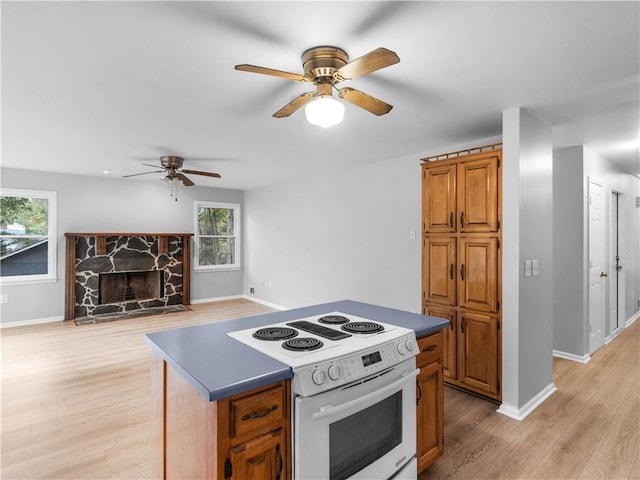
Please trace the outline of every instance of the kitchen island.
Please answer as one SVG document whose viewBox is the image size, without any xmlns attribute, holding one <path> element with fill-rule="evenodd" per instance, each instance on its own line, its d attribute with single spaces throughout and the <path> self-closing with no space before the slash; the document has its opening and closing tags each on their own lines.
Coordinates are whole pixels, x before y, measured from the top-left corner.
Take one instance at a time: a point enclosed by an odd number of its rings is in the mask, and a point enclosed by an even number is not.
<svg viewBox="0 0 640 480">
<path fill-rule="evenodd" d="M 203 478 L 216 479 L 276 478 L 283 480 L 291 478 L 291 381 L 293 374 L 291 368 L 229 337 L 226 333 L 337 311 L 414 330 L 422 348 L 425 338 L 431 339 L 423 349 L 430 366 L 428 380 L 418 377 L 420 398 L 429 399 L 432 407 L 442 411 L 441 329 L 449 325 L 448 320 L 347 300 L 149 334 L 144 338 L 153 351 L 152 392 L 154 407 L 155 447 L 154 478 Z M 436 440 L 441 454 L 442 436 L 442 414 L 426 420 L 438 430 L 428 435 Z M 418 409 L 419 430 L 421 419 L 419 404 Z M 417 362 L 421 368 L 420 352 Z"/>
</svg>

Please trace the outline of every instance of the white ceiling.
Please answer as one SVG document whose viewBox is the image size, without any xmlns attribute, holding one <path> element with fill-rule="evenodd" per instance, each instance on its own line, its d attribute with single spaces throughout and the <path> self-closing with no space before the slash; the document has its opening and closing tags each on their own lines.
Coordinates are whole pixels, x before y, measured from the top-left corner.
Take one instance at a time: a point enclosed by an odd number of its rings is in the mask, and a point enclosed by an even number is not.
<svg viewBox="0 0 640 480">
<path fill-rule="evenodd" d="M 194 2 L 3 2 L 2 7 L 2 166 L 79 174 L 119 176 L 151 170 L 140 163 L 157 163 L 160 155 L 177 154 L 186 157 L 186 168 L 220 172 L 222 179 L 191 177 L 199 185 L 246 189 L 295 179 L 302 176 L 332 174 L 344 168 L 387 159 L 415 157 L 454 145 L 501 134 L 502 111 L 514 107 L 525 107 L 552 126 L 555 147 L 585 144 L 620 164 L 630 173 L 640 173 L 638 142 L 640 135 L 640 2 Z M 390 113 L 380 118 L 347 103 L 345 122 L 327 130 L 308 125 L 301 110 L 282 120 L 271 115 L 297 95 L 314 88 L 308 84 L 234 70 L 234 64 L 249 63 L 292 72 L 302 72 L 300 57 L 305 48 L 330 44 L 347 50 L 352 60 L 380 46 L 396 51 L 402 62 L 348 83 L 395 106 Z M 157 181 L 159 175 L 144 175 L 126 181 Z"/>
</svg>

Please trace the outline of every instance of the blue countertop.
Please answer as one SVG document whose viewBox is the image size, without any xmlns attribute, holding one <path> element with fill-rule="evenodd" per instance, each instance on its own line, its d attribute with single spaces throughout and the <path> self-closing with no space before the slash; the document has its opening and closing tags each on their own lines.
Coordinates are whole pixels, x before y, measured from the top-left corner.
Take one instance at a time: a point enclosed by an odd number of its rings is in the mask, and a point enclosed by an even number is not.
<svg viewBox="0 0 640 480">
<path fill-rule="evenodd" d="M 449 320 L 348 300 L 334 302 L 230 320 L 153 333 L 145 335 L 145 341 L 152 348 L 153 352 L 167 362 L 177 371 L 204 397 L 210 401 L 216 400 L 288 378 L 292 378 L 292 371 L 289 367 L 227 336 L 227 332 L 263 326 L 315 315 L 337 311 L 411 329 L 420 337 L 437 331 L 449 325 Z"/>
</svg>

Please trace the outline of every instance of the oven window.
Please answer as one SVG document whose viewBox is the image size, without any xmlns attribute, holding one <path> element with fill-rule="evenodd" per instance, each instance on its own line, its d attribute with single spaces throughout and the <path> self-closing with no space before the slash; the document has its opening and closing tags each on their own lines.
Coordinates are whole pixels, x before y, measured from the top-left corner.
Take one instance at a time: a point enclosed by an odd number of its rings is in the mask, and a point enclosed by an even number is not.
<svg viewBox="0 0 640 480">
<path fill-rule="evenodd" d="M 369 407 L 330 425 L 330 480 L 344 480 L 376 461 L 402 442 L 402 390 L 393 395 Z"/>
</svg>

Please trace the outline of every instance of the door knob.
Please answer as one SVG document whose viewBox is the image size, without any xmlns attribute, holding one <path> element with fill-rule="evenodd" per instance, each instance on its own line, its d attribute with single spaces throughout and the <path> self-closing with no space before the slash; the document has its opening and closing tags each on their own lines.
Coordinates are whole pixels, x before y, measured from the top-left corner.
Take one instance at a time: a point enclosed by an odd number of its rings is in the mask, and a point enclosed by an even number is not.
<svg viewBox="0 0 640 480">
<path fill-rule="evenodd" d="M 601 272 L 600 275 L 600 277 L 607 277 L 608 275 L 607 273 L 603 272 Z"/>
</svg>

